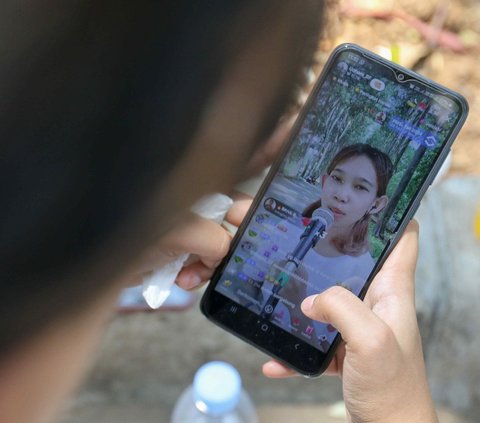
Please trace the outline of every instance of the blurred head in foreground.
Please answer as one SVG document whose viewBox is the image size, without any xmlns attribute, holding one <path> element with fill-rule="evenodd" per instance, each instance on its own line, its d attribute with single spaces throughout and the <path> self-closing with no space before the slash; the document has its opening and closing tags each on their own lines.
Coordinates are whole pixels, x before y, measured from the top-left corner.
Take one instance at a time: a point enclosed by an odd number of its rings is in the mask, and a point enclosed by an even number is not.
<svg viewBox="0 0 480 423">
<path fill-rule="evenodd" d="M 0 421 L 6 423 L 40 422 L 48 419 L 84 372 L 91 351 L 112 308 L 127 273 L 144 247 L 170 229 L 194 200 L 209 192 L 229 190 L 257 145 L 269 135 L 288 104 L 304 66 L 308 66 L 316 46 L 323 7 L 322 1 L 231 0 L 227 1 L 124 1 L 52 0 L 46 4 L 33 2 L 3 2 L 0 6 L 0 48 L 3 54 L 0 69 L 0 173 L 1 177 L 0 260 L 2 303 L 0 310 Z"/>
</svg>

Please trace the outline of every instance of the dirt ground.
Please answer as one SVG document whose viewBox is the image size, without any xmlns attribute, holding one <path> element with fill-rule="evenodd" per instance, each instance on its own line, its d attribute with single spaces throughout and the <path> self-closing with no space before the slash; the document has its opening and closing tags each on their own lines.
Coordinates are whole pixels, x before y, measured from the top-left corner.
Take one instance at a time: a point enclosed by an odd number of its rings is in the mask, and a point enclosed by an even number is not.
<svg viewBox="0 0 480 423">
<path fill-rule="evenodd" d="M 393 51 L 399 63 L 460 93 L 466 98 L 470 106 L 469 117 L 453 146 L 452 160 L 450 170 L 451 174 L 480 174 L 480 118 L 480 72 L 480 2 L 475 0 L 345 0 L 341 1 L 329 0 L 331 5 L 327 18 L 329 24 L 324 39 L 320 44 L 313 72 L 318 75 L 322 65 L 334 47 L 341 43 L 348 42 L 356 43 L 391 60 Z"/>
</svg>

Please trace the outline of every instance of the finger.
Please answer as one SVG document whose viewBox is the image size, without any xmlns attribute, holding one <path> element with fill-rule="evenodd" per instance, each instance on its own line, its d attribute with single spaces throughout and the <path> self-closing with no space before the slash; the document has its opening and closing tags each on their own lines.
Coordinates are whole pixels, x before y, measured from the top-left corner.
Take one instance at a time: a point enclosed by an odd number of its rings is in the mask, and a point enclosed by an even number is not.
<svg viewBox="0 0 480 423">
<path fill-rule="evenodd" d="M 293 370 L 274 360 L 272 360 L 262 365 L 262 371 L 266 377 L 273 378 L 285 378 L 299 376 L 299 374 Z"/>
<path fill-rule="evenodd" d="M 332 324 L 341 334 L 343 339 L 348 346 L 355 349 L 368 347 L 368 342 L 381 342 L 385 340 L 385 336 L 389 336 L 391 331 L 388 327 L 370 308 L 351 292 L 341 287 L 335 286 L 318 295 L 307 297 L 301 304 L 302 312 L 308 317 L 321 322 Z"/>
<path fill-rule="evenodd" d="M 382 268 L 374 279 L 370 288 L 373 296 L 373 303 L 379 302 L 383 298 L 387 296 L 394 296 L 400 300 L 412 301 L 414 297 L 415 268 L 417 263 L 419 227 L 417 222 L 412 219 L 401 238 L 383 265 Z"/>
<path fill-rule="evenodd" d="M 415 267 L 417 260 L 418 252 L 418 248 L 419 226 L 417 221 L 413 220 L 407 225 L 404 233 L 383 266 L 384 271 L 393 269 L 397 272 L 406 272 L 410 275 L 413 275 L 415 271 Z"/>
<path fill-rule="evenodd" d="M 231 240 L 231 235 L 223 228 L 213 221 L 196 216 L 193 216 L 188 222 L 180 228 L 176 228 L 170 233 L 165 236 L 159 244 L 158 249 L 159 253 L 163 255 L 166 250 L 173 256 L 177 256 L 184 253 L 197 254 L 208 267 L 213 267 L 225 256 L 228 251 Z"/>
<path fill-rule="evenodd" d="M 181 270 L 177 276 L 176 281 L 177 285 L 186 290 L 196 289 L 203 285 L 204 282 L 208 281 L 211 277 L 213 273 L 214 269 L 208 267 L 200 261 L 198 261 L 185 267 Z"/>
<path fill-rule="evenodd" d="M 242 195 L 237 198 L 232 206 L 225 216 L 225 220 L 229 223 L 237 227 L 241 224 L 244 218 L 252 203 L 252 198 L 246 195 Z"/>
<path fill-rule="evenodd" d="M 415 310 L 415 270 L 418 252 L 418 237 L 419 229 L 416 221 L 412 221 L 379 272 L 374 279 L 366 296 L 365 301 L 380 318 L 392 329 L 404 350 L 411 350 L 417 348 L 419 343 L 418 334 L 418 325 Z"/>
</svg>

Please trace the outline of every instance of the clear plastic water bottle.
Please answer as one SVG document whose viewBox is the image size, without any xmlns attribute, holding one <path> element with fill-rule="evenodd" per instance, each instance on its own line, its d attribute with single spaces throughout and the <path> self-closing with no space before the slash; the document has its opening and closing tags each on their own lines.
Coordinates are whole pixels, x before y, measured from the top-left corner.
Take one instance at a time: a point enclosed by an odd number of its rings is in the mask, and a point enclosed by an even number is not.
<svg viewBox="0 0 480 423">
<path fill-rule="evenodd" d="M 195 374 L 193 384 L 182 393 L 174 407 L 170 423 L 257 423 L 257 418 L 253 402 L 242 387 L 241 379 L 237 370 L 230 364 L 218 361 L 206 363 Z"/>
</svg>

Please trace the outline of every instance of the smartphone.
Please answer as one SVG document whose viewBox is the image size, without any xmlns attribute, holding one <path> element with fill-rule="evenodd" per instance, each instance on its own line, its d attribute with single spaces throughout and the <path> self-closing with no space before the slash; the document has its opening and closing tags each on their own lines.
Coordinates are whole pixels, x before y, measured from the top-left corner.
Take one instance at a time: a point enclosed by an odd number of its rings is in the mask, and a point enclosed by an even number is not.
<svg viewBox="0 0 480 423">
<path fill-rule="evenodd" d="M 201 302 L 201 310 L 211 321 L 304 375 L 315 376 L 324 372 L 333 357 L 341 336 L 333 326 L 310 320 L 299 309 L 304 297 L 321 292 L 334 285 L 341 285 L 363 299 L 370 283 L 401 235 L 447 155 L 468 113 L 468 104 L 461 95 L 354 44 L 342 44 L 333 52 L 293 128 L 289 140 L 267 176 L 233 241 L 229 253 L 215 272 Z"/>
</svg>

